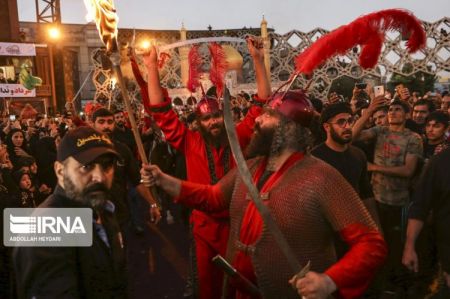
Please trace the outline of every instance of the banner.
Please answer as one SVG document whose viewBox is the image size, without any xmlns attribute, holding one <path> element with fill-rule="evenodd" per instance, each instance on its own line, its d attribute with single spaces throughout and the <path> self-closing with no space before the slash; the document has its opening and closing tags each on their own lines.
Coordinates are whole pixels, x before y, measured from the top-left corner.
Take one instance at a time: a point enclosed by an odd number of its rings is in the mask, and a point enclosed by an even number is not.
<svg viewBox="0 0 450 299">
<path fill-rule="evenodd" d="M 0 97 L 35 97 L 36 95 L 36 89 L 29 90 L 25 88 L 22 84 L 0 84 Z"/>
<path fill-rule="evenodd" d="M 0 56 L 36 56 L 36 53 L 35 44 L 17 43 L 12 43 L 0 42 Z"/>
</svg>

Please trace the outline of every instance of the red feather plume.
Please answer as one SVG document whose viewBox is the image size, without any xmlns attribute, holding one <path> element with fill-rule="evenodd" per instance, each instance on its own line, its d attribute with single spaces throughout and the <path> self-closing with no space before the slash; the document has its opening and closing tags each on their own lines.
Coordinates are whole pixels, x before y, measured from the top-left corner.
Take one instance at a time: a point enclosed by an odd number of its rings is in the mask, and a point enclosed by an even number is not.
<svg viewBox="0 0 450 299">
<path fill-rule="evenodd" d="M 167 53 L 163 52 L 161 53 L 160 53 L 158 61 L 158 68 L 161 69 L 162 69 L 165 64 L 167 60 L 171 58 L 171 55 Z"/>
<path fill-rule="evenodd" d="M 426 40 L 426 34 L 421 23 L 411 12 L 400 9 L 387 9 L 360 17 L 354 21 L 346 25 L 340 27 L 319 39 L 296 57 L 296 69 L 298 73 L 310 74 L 316 67 L 324 62 L 331 57 L 340 54 L 345 54 L 350 49 L 357 45 L 361 45 L 361 53 L 359 59 L 360 67 L 367 68 L 372 68 L 377 64 L 384 40 L 386 31 L 393 30 L 398 30 L 404 36 L 409 38 L 406 44 L 409 53 L 413 53 L 425 46 Z"/>
<path fill-rule="evenodd" d="M 187 84 L 187 88 L 192 92 L 196 92 L 195 91 L 200 85 L 200 76 L 201 66 L 202 60 L 199 51 L 199 47 L 198 45 L 194 45 L 191 49 L 188 56 L 189 66 L 189 76 Z"/>
<path fill-rule="evenodd" d="M 227 68 L 226 54 L 223 49 L 218 43 L 212 43 L 209 45 L 209 49 L 211 57 L 210 80 L 216 86 L 216 90 L 217 98 L 221 97 L 224 87 L 224 83 L 225 75 Z"/>
<path fill-rule="evenodd" d="M 97 103 L 90 102 L 85 105 L 85 114 L 89 117 L 91 117 L 94 112 L 99 109 L 103 107 L 104 106 L 98 103 Z"/>
</svg>

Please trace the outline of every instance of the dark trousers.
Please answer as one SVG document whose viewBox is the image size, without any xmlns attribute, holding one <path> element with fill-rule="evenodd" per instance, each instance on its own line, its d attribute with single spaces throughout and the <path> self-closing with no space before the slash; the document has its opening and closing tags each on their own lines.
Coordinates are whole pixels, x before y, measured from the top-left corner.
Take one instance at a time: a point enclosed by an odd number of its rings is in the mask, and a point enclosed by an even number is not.
<svg viewBox="0 0 450 299">
<path fill-rule="evenodd" d="M 383 231 L 385 240 L 388 246 L 388 255 L 384 266 L 381 272 L 382 290 L 386 291 L 387 290 L 392 291 L 401 289 L 406 290 L 412 276 L 405 267 L 401 264 L 404 242 L 404 232 L 403 225 L 404 225 L 402 217 L 404 214 L 404 207 L 388 205 L 377 202 L 378 213 L 380 220 L 380 224 Z"/>
</svg>

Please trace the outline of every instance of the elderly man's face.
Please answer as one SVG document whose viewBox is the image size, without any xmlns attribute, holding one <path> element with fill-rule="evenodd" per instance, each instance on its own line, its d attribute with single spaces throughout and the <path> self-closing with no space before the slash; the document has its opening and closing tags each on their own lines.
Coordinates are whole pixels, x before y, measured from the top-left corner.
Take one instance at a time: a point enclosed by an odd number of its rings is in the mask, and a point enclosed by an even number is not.
<svg viewBox="0 0 450 299">
<path fill-rule="evenodd" d="M 113 180 L 115 159 L 113 155 L 106 154 L 97 158 L 89 164 L 83 165 L 73 158 L 70 157 L 62 163 L 56 161 L 55 169 L 58 179 L 58 183 L 62 186 L 69 198 L 79 201 L 92 203 L 92 199 L 99 199 L 104 200 L 112 185 Z"/>
</svg>

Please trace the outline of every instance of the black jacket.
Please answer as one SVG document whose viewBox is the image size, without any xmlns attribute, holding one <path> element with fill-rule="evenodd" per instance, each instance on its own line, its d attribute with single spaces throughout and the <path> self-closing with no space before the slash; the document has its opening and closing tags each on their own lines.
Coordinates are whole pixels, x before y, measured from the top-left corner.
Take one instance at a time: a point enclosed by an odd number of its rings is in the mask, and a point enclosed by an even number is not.
<svg viewBox="0 0 450 299">
<path fill-rule="evenodd" d="M 102 223 L 107 233 L 111 249 L 102 241 L 93 227 L 93 243 L 91 247 L 18 247 L 14 249 L 13 258 L 17 287 L 19 298 L 47 298 L 83 298 L 102 299 L 123 298 L 127 297 L 124 253 L 119 240 L 119 228 L 112 213 L 105 210 L 102 214 Z M 66 197 L 63 189 L 59 185 L 53 194 L 39 206 L 40 208 L 49 207 L 81 207 L 80 204 Z"/>
</svg>

